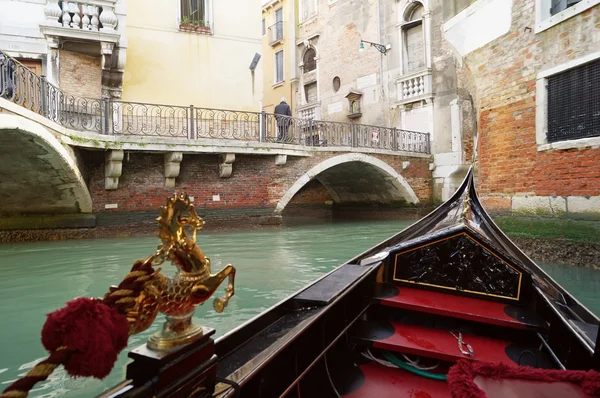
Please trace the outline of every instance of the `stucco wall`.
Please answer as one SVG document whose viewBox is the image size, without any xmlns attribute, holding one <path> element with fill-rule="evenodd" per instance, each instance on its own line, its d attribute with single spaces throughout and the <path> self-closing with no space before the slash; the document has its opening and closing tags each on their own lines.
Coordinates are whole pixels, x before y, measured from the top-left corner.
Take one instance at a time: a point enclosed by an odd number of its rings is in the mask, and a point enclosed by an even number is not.
<svg viewBox="0 0 600 398">
<path fill-rule="evenodd" d="M 295 76 L 297 64 L 296 59 L 296 47 L 295 43 L 296 23 L 294 1 L 288 0 L 280 0 L 278 1 L 269 1 L 263 8 L 262 16 L 265 20 L 266 28 L 266 32 L 262 39 L 262 56 L 261 61 L 263 64 L 263 96 L 262 101 L 263 109 L 268 113 L 273 113 L 275 106 L 279 103 L 282 96 L 285 96 L 288 104 L 292 107 L 293 116 L 297 116 L 295 109 L 296 105 L 292 81 Z M 283 8 L 283 40 L 271 45 L 271 34 L 269 27 L 275 24 L 275 11 L 280 8 Z M 283 50 L 284 54 L 284 80 L 279 84 L 275 84 L 275 53 Z"/>
<path fill-rule="evenodd" d="M 179 31 L 178 0 L 130 0 L 128 4 L 127 35 L 129 44 L 127 65 L 123 87 L 123 100 L 187 106 L 191 104 L 204 107 L 256 111 L 260 111 L 259 104 L 262 94 L 262 58 L 254 74 L 248 69 L 255 53 L 261 53 L 261 39 L 260 0 L 212 0 L 213 34 L 209 35 Z"/>
</svg>

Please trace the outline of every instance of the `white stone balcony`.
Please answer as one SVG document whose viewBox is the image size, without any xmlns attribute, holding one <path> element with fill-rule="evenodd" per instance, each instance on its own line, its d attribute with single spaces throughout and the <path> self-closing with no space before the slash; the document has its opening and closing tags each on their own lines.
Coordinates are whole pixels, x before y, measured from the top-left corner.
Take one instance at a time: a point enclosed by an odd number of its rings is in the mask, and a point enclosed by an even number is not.
<svg viewBox="0 0 600 398">
<path fill-rule="evenodd" d="M 320 102 L 316 103 L 313 103 L 298 107 L 298 116 L 300 119 L 307 120 L 313 119 L 314 120 L 320 120 Z"/>
<path fill-rule="evenodd" d="M 117 28 L 119 20 L 115 12 L 119 0 L 106 0 L 68 1 L 48 0 L 44 10 L 46 17 L 46 24 L 39 27 L 47 37 L 64 37 L 96 41 L 96 42 L 115 43 L 119 42 L 121 35 Z"/>
<path fill-rule="evenodd" d="M 430 68 L 406 75 L 399 76 L 396 81 L 397 91 L 397 104 L 407 104 L 413 102 L 417 102 L 422 100 L 429 101 L 433 98 L 432 87 L 432 77 Z"/>
</svg>

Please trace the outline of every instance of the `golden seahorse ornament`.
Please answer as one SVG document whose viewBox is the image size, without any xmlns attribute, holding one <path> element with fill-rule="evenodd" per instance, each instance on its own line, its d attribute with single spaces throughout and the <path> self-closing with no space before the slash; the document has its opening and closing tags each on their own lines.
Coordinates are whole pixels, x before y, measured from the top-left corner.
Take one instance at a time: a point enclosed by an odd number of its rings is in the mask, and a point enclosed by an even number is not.
<svg viewBox="0 0 600 398">
<path fill-rule="evenodd" d="M 197 215 L 187 194 L 176 194 L 167 199 L 167 206 L 162 206 L 158 217 L 160 244 L 156 253 L 145 260 L 156 266 L 168 260 L 177 267 L 176 275 L 170 278 L 158 272 L 137 298 L 136 304 L 128 314 L 129 323 L 135 334 L 150 326 L 158 312 L 165 314 L 167 319 L 162 330 L 149 338 L 148 348 L 160 350 L 171 348 L 185 344 L 202 335 L 202 328 L 192 323 L 192 317 L 196 306 L 202 304 L 212 296 L 224 280 L 228 277 L 228 283 L 225 289 L 225 295 L 214 300 L 213 307 L 219 313 L 223 311 L 234 293 L 235 268 L 229 264 L 216 274 L 211 274 L 210 260 L 196 244 L 196 234 L 204 225 L 203 219 Z"/>
</svg>

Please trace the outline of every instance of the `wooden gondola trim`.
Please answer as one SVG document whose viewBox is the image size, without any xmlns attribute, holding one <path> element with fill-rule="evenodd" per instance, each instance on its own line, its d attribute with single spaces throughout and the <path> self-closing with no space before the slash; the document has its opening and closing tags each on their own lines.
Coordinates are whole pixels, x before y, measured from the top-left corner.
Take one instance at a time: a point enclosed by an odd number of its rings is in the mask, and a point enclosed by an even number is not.
<svg viewBox="0 0 600 398">
<path fill-rule="evenodd" d="M 517 289 L 517 298 L 508 296 L 500 295 L 463 289 L 458 291 L 479 295 L 506 299 L 514 301 L 519 301 L 520 299 L 522 280 L 523 273 L 500 257 L 492 250 L 484 244 L 479 242 L 463 231 L 457 234 L 442 238 L 401 252 L 396 254 L 394 262 L 394 269 L 392 277 L 394 281 L 439 288 L 447 290 L 457 291 L 458 289 L 446 286 L 412 281 L 411 280 L 399 279 L 395 277 L 398 264 L 398 257 L 409 252 L 457 237 L 463 235 L 476 244 L 482 247 L 499 260 L 515 271 L 519 274 L 519 279 Z"/>
</svg>

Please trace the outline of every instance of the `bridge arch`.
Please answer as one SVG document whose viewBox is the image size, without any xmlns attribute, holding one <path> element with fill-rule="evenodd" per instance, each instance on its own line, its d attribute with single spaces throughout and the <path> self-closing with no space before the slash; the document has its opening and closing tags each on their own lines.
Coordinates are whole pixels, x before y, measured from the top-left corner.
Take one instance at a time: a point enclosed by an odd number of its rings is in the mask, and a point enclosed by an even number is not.
<svg viewBox="0 0 600 398">
<path fill-rule="evenodd" d="M 0 203 L 0 214 L 49 214 L 92 213 L 92 199 L 84 179 L 77 165 L 75 155 L 70 148 L 65 147 L 51 132 L 37 122 L 15 115 L 5 114 L 0 116 L 0 157 L 3 161 L 0 170 L 0 190 L 3 194 L 3 199 Z"/>
<path fill-rule="evenodd" d="M 379 187 L 379 192 L 374 192 L 371 198 L 376 201 L 383 199 L 390 201 L 404 200 L 409 203 L 418 203 L 419 199 L 410 185 L 396 170 L 386 163 L 375 157 L 359 153 L 350 153 L 332 157 L 318 164 L 302 175 L 286 192 L 276 206 L 275 213 L 281 213 L 299 190 L 312 180 L 316 179 L 321 182 L 336 202 L 348 201 L 348 186 L 337 186 L 333 181 L 338 174 L 335 170 L 344 170 L 353 176 L 351 183 L 355 187 L 360 184 L 366 189 L 374 183 Z M 349 167 L 350 162 L 363 167 Z M 369 182 L 369 177 L 375 177 L 376 181 Z"/>
</svg>

